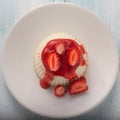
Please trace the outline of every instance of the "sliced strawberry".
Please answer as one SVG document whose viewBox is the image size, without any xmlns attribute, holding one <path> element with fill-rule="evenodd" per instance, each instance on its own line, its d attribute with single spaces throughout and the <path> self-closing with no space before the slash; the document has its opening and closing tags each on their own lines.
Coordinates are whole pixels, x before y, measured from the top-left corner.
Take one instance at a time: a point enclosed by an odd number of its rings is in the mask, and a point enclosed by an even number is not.
<svg viewBox="0 0 120 120">
<path fill-rule="evenodd" d="M 58 56 L 55 52 L 51 53 L 50 53 L 47 58 L 47 62 L 48 66 L 51 71 L 57 71 L 59 69 L 60 65 L 60 60 Z"/>
<path fill-rule="evenodd" d="M 68 52 L 68 62 L 71 66 L 75 66 L 79 61 L 80 55 L 77 49 L 73 48 Z"/>
<path fill-rule="evenodd" d="M 50 86 L 50 84 L 43 79 L 41 80 L 40 81 L 40 86 L 45 89 L 49 88 Z"/>
<path fill-rule="evenodd" d="M 69 73 L 65 74 L 65 76 L 64 77 L 69 80 L 72 80 L 78 77 L 76 73 L 74 71 L 73 73 Z"/>
<path fill-rule="evenodd" d="M 79 78 L 80 81 L 84 83 L 86 83 L 86 78 L 83 76 Z"/>
<path fill-rule="evenodd" d="M 62 54 L 65 52 L 65 45 L 62 43 L 60 43 L 56 45 L 55 48 L 57 53 L 61 55 Z"/>
<path fill-rule="evenodd" d="M 66 92 L 66 91 L 65 87 L 64 87 L 60 85 L 59 85 L 55 87 L 54 92 L 55 96 L 60 97 L 64 96 Z"/>
<path fill-rule="evenodd" d="M 76 80 L 72 82 L 69 87 L 69 92 L 71 95 L 78 94 L 84 92 L 88 90 L 88 87 L 86 83 L 80 80 Z"/>
<path fill-rule="evenodd" d="M 50 74 L 51 73 L 46 72 L 43 78 L 43 79 L 40 80 L 40 86 L 45 89 L 49 88 L 50 86 L 51 81 L 54 79 L 54 75 Z"/>
</svg>

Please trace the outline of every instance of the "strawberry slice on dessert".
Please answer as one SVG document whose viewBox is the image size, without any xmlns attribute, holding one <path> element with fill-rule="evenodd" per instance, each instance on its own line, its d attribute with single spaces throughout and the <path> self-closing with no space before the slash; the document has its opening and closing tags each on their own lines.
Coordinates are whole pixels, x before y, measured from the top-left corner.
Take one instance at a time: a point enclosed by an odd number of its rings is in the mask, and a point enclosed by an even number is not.
<svg viewBox="0 0 120 120">
<path fill-rule="evenodd" d="M 88 90 L 88 86 L 87 86 L 85 78 L 81 78 L 81 79 L 76 80 L 72 82 L 71 83 L 69 87 L 69 91 L 70 95 L 73 95 L 78 94 L 84 92 Z"/>
<path fill-rule="evenodd" d="M 64 96 L 66 92 L 66 91 L 65 87 L 61 86 L 62 85 L 57 85 L 54 90 L 54 92 L 55 96 L 60 97 Z"/>
<path fill-rule="evenodd" d="M 60 65 L 60 60 L 58 56 L 55 52 L 51 52 L 53 53 L 48 54 L 47 60 L 47 64 L 48 66 L 51 71 L 57 71 L 59 69 Z"/>
<path fill-rule="evenodd" d="M 44 78 L 40 80 L 40 86 L 45 89 L 49 88 L 50 86 L 51 81 L 54 79 L 54 76 L 51 74 L 47 72 L 46 72 L 44 77 L 42 77 Z"/>
<path fill-rule="evenodd" d="M 41 79 L 40 82 L 40 86 L 45 89 L 49 88 L 50 86 L 50 84 L 43 79 Z"/>
<path fill-rule="evenodd" d="M 74 80 L 74 79 L 78 78 L 77 74 L 74 72 L 70 73 L 65 74 L 65 76 L 64 77 L 70 81 Z"/>
<path fill-rule="evenodd" d="M 82 75 L 79 79 L 81 82 L 86 83 L 86 78 L 83 76 Z"/>
<path fill-rule="evenodd" d="M 79 63 L 80 58 L 80 54 L 78 50 L 76 48 L 72 48 L 68 53 L 68 63 L 72 66 L 74 66 Z"/>
</svg>

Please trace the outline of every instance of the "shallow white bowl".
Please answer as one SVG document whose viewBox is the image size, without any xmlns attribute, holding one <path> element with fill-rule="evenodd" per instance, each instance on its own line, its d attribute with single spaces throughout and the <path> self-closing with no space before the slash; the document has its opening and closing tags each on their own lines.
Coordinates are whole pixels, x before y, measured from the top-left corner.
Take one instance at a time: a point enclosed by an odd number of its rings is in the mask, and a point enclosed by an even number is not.
<svg viewBox="0 0 120 120">
<path fill-rule="evenodd" d="M 108 95 L 115 81 L 118 69 L 118 54 L 117 50 L 112 34 L 98 18 L 86 9 L 74 5 L 68 4 L 64 4 L 61 3 L 57 4 L 52 4 L 43 6 L 33 10 L 24 16 L 17 22 L 9 33 L 4 49 L 3 56 L 2 68 L 4 77 L 7 85 L 9 89 L 15 98 L 24 106 L 31 111 L 41 115 L 49 117 L 60 118 L 71 117 L 80 115 L 89 111 L 95 107 L 102 102 L 104 98 Z M 41 40 L 48 35 L 55 32 L 67 32 L 77 37 L 85 46 L 88 52 L 88 64 L 89 64 L 86 76 L 88 83 L 89 87 L 89 91 L 80 95 L 71 96 L 68 94 L 62 98 L 58 98 L 54 96 L 53 91 L 40 88 L 38 79 L 35 73 L 33 66 L 33 58 L 34 52 L 40 40 Z"/>
</svg>

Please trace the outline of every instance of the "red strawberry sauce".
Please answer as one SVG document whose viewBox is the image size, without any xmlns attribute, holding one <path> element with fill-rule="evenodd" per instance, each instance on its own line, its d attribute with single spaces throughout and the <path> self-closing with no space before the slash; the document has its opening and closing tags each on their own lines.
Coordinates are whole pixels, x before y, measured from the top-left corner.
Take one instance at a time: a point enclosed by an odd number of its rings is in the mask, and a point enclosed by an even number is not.
<svg viewBox="0 0 120 120">
<path fill-rule="evenodd" d="M 46 73 L 41 83 L 40 82 L 41 87 L 45 88 L 49 87 L 49 83 L 54 79 L 54 76 L 62 76 L 70 80 L 76 78 L 77 78 L 77 76 L 75 72 L 78 66 L 82 66 L 82 65 L 86 64 L 84 59 L 83 58 L 83 54 L 86 52 L 82 45 L 80 45 L 75 41 L 71 39 L 56 39 L 49 41 L 45 47 L 42 52 L 42 61 L 45 67 L 46 71 Z M 57 48 L 59 45 L 60 44 L 60 48 L 57 49 Z M 48 77 L 48 76 L 52 76 L 53 77 Z M 61 47 L 61 45 L 62 45 L 64 46 Z"/>
</svg>

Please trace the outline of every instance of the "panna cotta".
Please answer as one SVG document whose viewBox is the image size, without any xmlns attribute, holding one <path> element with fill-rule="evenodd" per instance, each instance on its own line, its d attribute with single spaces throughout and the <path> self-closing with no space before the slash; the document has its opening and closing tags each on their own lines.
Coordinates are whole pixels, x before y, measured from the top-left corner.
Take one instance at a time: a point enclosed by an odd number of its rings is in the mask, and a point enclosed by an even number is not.
<svg viewBox="0 0 120 120">
<path fill-rule="evenodd" d="M 86 51 L 82 43 L 75 38 L 75 37 L 70 34 L 66 33 L 54 33 L 41 40 L 35 52 L 34 59 L 33 61 L 35 70 L 40 81 L 40 86 L 45 89 L 49 88 L 51 86 L 55 86 L 55 88 L 54 92 L 56 96 L 63 96 L 66 90 L 66 86 L 67 88 L 69 85 L 69 90 L 70 94 L 76 94 L 81 92 L 79 91 L 86 91 L 88 88 L 85 77 L 83 77 L 87 68 L 88 64 L 88 56 Z M 83 90 L 80 90 L 81 89 L 81 85 L 85 86 Z M 74 86 L 78 87 L 76 91 L 74 87 Z M 73 86 L 72 84 L 74 84 L 75 85 Z M 78 86 L 77 84 L 78 82 Z"/>
</svg>

